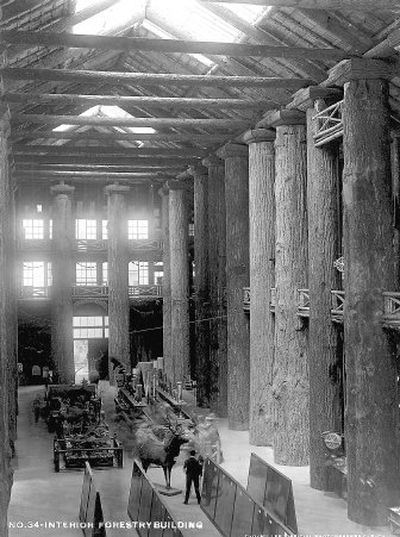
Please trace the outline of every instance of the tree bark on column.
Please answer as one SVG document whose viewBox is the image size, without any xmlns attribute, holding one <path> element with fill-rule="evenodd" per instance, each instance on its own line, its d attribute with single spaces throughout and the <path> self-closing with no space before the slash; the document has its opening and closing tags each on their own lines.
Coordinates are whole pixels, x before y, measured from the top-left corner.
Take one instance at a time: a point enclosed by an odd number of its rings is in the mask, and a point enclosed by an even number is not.
<svg viewBox="0 0 400 537">
<path fill-rule="evenodd" d="M 345 297 L 344 325 L 346 366 L 346 394 L 345 435 L 348 469 L 348 515 L 351 520 L 370 526 L 386 523 L 386 506 L 399 505 L 400 496 L 399 467 L 399 428 L 398 387 L 395 351 L 392 340 L 382 328 L 383 303 L 382 292 L 397 290 L 393 242 L 389 128 L 390 116 L 388 82 L 366 68 L 362 76 L 349 70 L 350 80 L 344 86 L 343 120 L 344 126 L 344 165 L 343 188 L 344 217 Z M 385 70 L 384 62 L 375 61 L 376 65 Z"/>
<path fill-rule="evenodd" d="M 307 226 L 306 187 L 307 179 L 305 114 L 286 110 L 277 113 L 272 125 L 276 126 L 276 166 L 275 189 L 276 211 L 276 260 L 275 271 L 276 291 L 274 385 L 273 389 L 274 401 L 274 459 L 277 464 L 288 465 L 307 465 L 309 456 L 309 390 L 307 352 L 307 334 L 298 316 L 298 289 L 307 287 Z"/>
<path fill-rule="evenodd" d="M 108 348 L 110 381 L 112 381 L 112 369 L 111 358 L 115 358 L 124 364 L 127 371 L 131 370 L 129 324 L 129 298 L 128 275 L 128 233 L 126 203 L 126 196 L 129 191 L 129 187 L 117 184 L 105 186 L 105 191 L 108 196 L 108 277 L 109 297 L 108 301 L 109 335 Z"/>
<path fill-rule="evenodd" d="M 213 155 L 203 160 L 203 165 L 208 168 L 208 250 L 209 272 L 209 296 L 210 306 L 209 313 L 210 319 L 209 326 L 210 391 L 210 408 L 221 417 L 227 417 L 227 330 L 225 293 L 226 289 L 226 245 L 225 188 L 224 178 L 225 170 L 224 161 Z"/>
<path fill-rule="evenodd" d="M 169 193 L 168 189 L 164 188 L 160 192 L 162 199 L 162 229 L 163 251 L 163 278 L 162 282 L 163 296 L 163 346 L 164 370 L 170 380 L 173 376 L 171 348 L 171 292 L 170 269 L 170 253 L 169 230 Z"/>
<path fill-rule="evenodd" d="M 272 392 L 273 384 L 275 319 L 270 310 L 271 290 L 275 285 L 275 150 L 274 146 L 275 132 L 267 129 L 257 129 L 246 132 L 244 140 L 249 146 L 249 206 L 250 284 L 251 299 L 250 306 L 250 443 L 254 445 L 272 445 L 274 428 L 273 413 L 273 397 Z"/>
<path fill-rule="evenodd" d="M 391 162 L 392 184 L 393 208 L 394 230 L 393 244 L 395 259 L 395 279 L 398 286 L 400 283 L 400 145 L 398 136 L 393 136 L 391 146 Z"/>
<path fill-rule="evenodd" d="M 297 99 L 297 107 L 306 112 L 307 122 L 307 195 L 308 229 L 309 289 L 310 308 L 308 357 L 309 365 L 310 399 L 310 483 L 312 487 L 321 490 L 329 490 L 326 449 L 322 440 L 322 433 L 328 431 L 342 432 L 342 357 L 339 353 L 337 328 L 331 318 L 331 289 L 340 289 L 341 283 L 333 262 L 339 257 L 339 224 L 338 201 L 339 179 L 339 146 L 337 141 L 320 147 L 315 147 L 314 138 L 318 126 L 314 119 L 315 114 L 328 107 L 332 98 L 339 99 L 341 91 L 329 88 L 311 87 L 298 92 L 302 97 L 301 102 Z"/>
<path fill-rule="evenodd" d="M 53 274 L 52 299 L 51 339 L 52 353 L 58 376 L 60 382 L 70 383 L 75 381 L 75 372 L 73 338 L 73 311 L 72 288 L 74 280 L 74 266 L 72 252 L 73 233 L 74 229 L 72 215 L 72 195 L 75 187 L 65 184 L 59 184 L 50 188 L 54 196 L 53 205 L 53 230 L 52 251 L 53 257 L 52 262 Z"/>
<path fill-rule="evenodd" d="M 250 370 L 249 355 L 249 321 L 243 309 L 243 288 L 249 286 L 249 197 L 248 174 L 248 147 L 240 144 L 226 144 L 217 154 L 225 160 L 225 192 L 226 214 L 226 280 L 227 314 L 228 417 L 229 427 L 234 430 L 247 430 L 249 426 Z"/>
<path fill-rule="evenodd" d="M 16 372 L 16 326 L 15 305 L 16 297 L 13 285 L 15 271 L 11 230 L 13 189 L 8 160 L 9 113 L 2 108 L 0 120 L 0 439 L 0 535 L 8 536 L 7 517 L 7 511 L 10 498 L 13 475 L 11 463 L 13 441 L 15 436 L 14 428 L 16 408 L 14 396 L 15 392 Z"/>
<path fill-rule="evenodd" d="M 189 323 L 189 282 L 188 259 L 188 220 L 185 185 L 180 182 L 170 181 L 168 185 L 170 190 L 169 197 L 169 220 L 170 242 L 170 267 L 171 289 L 171 352 L 173 369 L 172 382 L 182 381 L 190 376 L 190 346 Z"/>
<path fill-rule="evenodd" d="M 210 398 L 210 387 L 211 383 L 210 372 L 209 345 L 209 336 L 208 321 L 204 321 L 209 318 L 209 296 L 208 227 L 208 177 L 207 168 L 199 165 L 189 169 L 194 178 L 194 249 L 195 271 L 195 345 L 196 367 L 197 395 L 199 406 L 209 406 Z"/>
</svg>

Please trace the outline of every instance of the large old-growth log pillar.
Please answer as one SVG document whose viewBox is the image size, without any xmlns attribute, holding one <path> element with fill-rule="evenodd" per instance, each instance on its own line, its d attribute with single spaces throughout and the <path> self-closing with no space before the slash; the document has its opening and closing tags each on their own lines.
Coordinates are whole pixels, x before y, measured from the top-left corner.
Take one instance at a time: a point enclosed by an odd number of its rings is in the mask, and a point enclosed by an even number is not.
<svg viewBox="0 0 400 537">
<path fill-rule="evenodd" d="M 228 398 L 228 419 L 230 428 L 236 430 L 246 430 L 249 426 L 250 370 L 249 357 L 249 321 L 243 310 L 243 288 L 249 286 L 249 207 L 248 166 L 248 147 L 240 144 L 227 144 L 218 152 L 219 156 L 225 160 L 225 192 L 226 214 L 226 280 L 227 314 Z"/>
<path fill-rule="evenodd" d="M 307 352 L 307 336 L 297 315 L 298 289 L 307 287 L 307 230 L 306 187 L 307 179 L 305 114 L 298 111 L 283 110 L 274 114 L 269 123 L 276 127 L 276 167 L 275 188 L 276 210 L 276 253 L 275 276 L 276 288 L 274 385 L 273 391 L 274 401 L 274 455 L 276 463 L 286 465 L 304 465 L 308 463 L 309 445 L 309 394 Z"/>
<path fill-rule="evenodd" d="M 200 406 L 209 406 L 211 386 L 209 352 L 209 330 L 208 326 L 209 308 L 209 281 L 208 250 L 208 170 L 200 164 L 189 169 L 194 179 L 194 248 L 195 270 L 195 347 L 196 365 L 197 395 Z"/>
<path fill-rule="evenodd" d="M 326 462 L 326 449 L 322 441 L 322 433 L 328 431 L 342 432 L 341 374 L 342 370 L 341 358 L 338 354 L 338 332 L 331 318 L 331 289 L 338 289 L 339 280 L 337 271 L 334 266 L 334 262 L 339 256 L 338 194 L 339 184 L 339 146 L 337 142 L 315 148 L 314 137 L 317 131 L 317 125 L 314 119 L 315 114 L 328 106 L 326 100 L 336 95 L 337 100 L 341 92 L 326 88 L 312 88 L 299 91 L 294 100 L 297 107 L 306 112 L 307 120 L 307 173 L 308 250 L 309 268 L 309 293 L 310 307 L 308 356 L 309 366 L 310 398 L 310 478 L 312 487 L 321 490 L 328 490 L 328 468 Z"/>
<path fill-rule="evenodd" d="M 160 194 L 162 197 L 162 228 L 163 254 L 163 278 L 162 283 L 163 305 L 163 347 L 164 369 L 169 379 L 172 379 L 173 373 L 171 349 L 171 291 L 170 268 L 169 215 L 169 190 L 165 188 L 160 189 Z"/>
<path fill-rule="evenodd" d="M 174 383 L 190 376 L 190 343 L 189 320 L 189 283 L 188 260 L 188 215 L 186 199 L 186 186 L 183 181 L 172 181 L 168 183 L 169 189 L 169 226 L 170 260 L 171 298 L 171 337 L 172 379 Z"/>
<path fill-rule="evenodd" d="M 130 352 L 129 319 L 128 257 L 128 236 L 126 206 L 126 195 L 129 191 L 129 187 L 117 184 L 105 186 L 105 191 L 108 196 L 108 277 L 109 295 L 108 306 L 109 328 L 109 338 L 108 347 L 109 359 L 114 358 L 123 363 L 129 372 L 131 367 Z M 109 371 L 112 382 L 112 366 L 110 362 Z"/>
<path fill-rule="evenodd" d="M 13 219 L 14 187 L 11 179 L 8 158 L 9 148 L 8 144 L 9 126 L 9 113 L 1 108 L 0 125 L 0 440 L 0 535 L 8 536 L 7 519 L 7 510 L 11 493 L 12 479 L 11 457 L 15 435 L 16 403 L 15 397 L 16 377 L 16 350 L 17 334 L 15 280 L 15 266 L 13 226 Z"/>
<path fill-rule="evenodd" d="M 225 204 L 224 161 L 213 155 L 203 160 L 203 165 L 208 168 L 208 243 L 209 277 L 210 320 L 209 325 L 210 387 L 210 406 L 221 417 L 227 417 L 227 333 L 225 293 L 226 289 L 226 233 Z"/>
<path fill-rule="evenodd" d="M 383 524 L 386 519 L 385 506 L 400 505 L 398 391 L 396 360 L 391 338 L 382 330 L 383 299 L 382 292 L 396 289 L 393 242 L 389 128 L 390 124 L 389 97 L 386 63 L 375 60 L 344 61 L 340 66 L 343 72 L 344 92 L 343 118 L 344 128 L 344 164 L 343 187 L 344 220 L 343 235 L 345 266 L 345 298 L 344 324 L 346 369 L 346 398 L 345 435 L 348 469 L 348 514 L 352 520 L 367 525 Z"/>
<path fill-rule="evenodd" d="M 69 383 L 75 381 L 75 372 L 73 342 L 73 312 L 72 287 L 74 280 L 74 268 L 72 251 L 74 232 L 72 213 L 72 197 L 75 187 L 64 184 L 59 184 L 50 188 L 54 196 L 53 205 L 53 219 L 52 262 L 53 272 L 52 305 L 51 340 L 53 358 L 57 372 L 59 381 Z"/>
<path fill-rule="evenodd" d="M 249 202 L 250 276 L 251 299 L 250 308 L 250 443 L 257 445 L 273 445 L 273 399 L 272 394 L 274 354 L 274 317 L 270 310 L 271 290 L 275 284 L 275 195 L 274 191 L 275 175 L 275 132 L 267 129 L 255 129 L 247 132 L 244 139 L 249 146 Z"/>
</svg>

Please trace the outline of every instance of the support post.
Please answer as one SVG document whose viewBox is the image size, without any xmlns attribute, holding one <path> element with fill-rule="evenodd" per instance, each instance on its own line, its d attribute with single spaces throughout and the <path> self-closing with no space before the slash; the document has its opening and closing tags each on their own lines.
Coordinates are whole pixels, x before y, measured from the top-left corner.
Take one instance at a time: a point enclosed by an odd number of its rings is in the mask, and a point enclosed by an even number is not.
<svg viewBox="0 0 400 537">
<path fill-rule="evenodd" d="M 189 321 L 189 281 L 188 258 L 188 219 L 186 199 L 186 185 L 181 181 L 172 181 L 168 183 L 169 189 L 169 223 L 171 298 L 171 351 L 173 371 L 172 378 L 173 383 L 181 381 L 190 376 L 190 344 Z"/>
<path fill-rule="evenodd" d="M 226 269 L 227 323 L 228 389 L 228 417 L 229 427 L 234 430 L 247 430 L 249 426 L 250 370 L 249 357 L 249 321 L 243 310 L 243 288 L 249 286 L 249 203 L 248 170 L 248 148 L 241 144 L 228 144 L 218 151 L 218 157 L 225 159 L 225 191 L 226 213 Z"/>
<path fill-rule="evenodd" d="M 126 208 L 126 197 L 130 187 L 117 184 L 112 184 L 105 187 L 105 191 L 108 197 L 108 277 L 109 295 L 108 306 L 109 328 L 109 372 L 110 382 L 112 382 L 112 369 L 111 358 L 115 358 L 123 364 L 129 372 L 131 367 L 130 353 L 129 320 L 129 313 L 128 260 L 128 236 Z"/>
<path fill-rule="evenodd" d="M 73 311 L 72 288 L 74 280 L 74 264 L 72 255 L 74 231 L 72 212 L 72 197 L 75 187 L 61 183 L 50 188 L 54 196 L 53 205 L 53 231 L 52 250 L 53 254 L 52 265 L 53 270 L 52 303 L 51 341 L 53 358 L 57 371 L 59 382 L 71 383 L 75 382 L 75 371 L 73 341 Z"/>
<path fill-rule="evenodd" d="M 271 125 L 276 127 L 276 165 L 275 188 L 276 210 L 276 258 L 275 273 L 276 289 L 274 386 L 273 390 L 275 427 L 274 434 L 274 459 L 277 464 L 302 466 L 308 464 L 309 450 L 309 391 L 307 353 L 307 334 L 298 316 L 298 289 L 307 287 L 307 228 L 306 187 L 307 179 L 305 114 L 295 111 L 283 110 L 271 118 Z"/>
<path fill-rule="evenodd" d="M 170 268 L 170 253 L 169 230 L 169 190 L 165 187 L 160 189 L 159 193 L 162 198 L 162 232 L 163 250 L 162 254 L 163 258 L 163 278 L 162 282 L 163 304 L 163 348 L 164 370 L 170 380 L 173 376 L 171 348 L 171 291 Z"/>
<path fill-rule="evenodd" d="M 209 351 L 209 321 L 205 320 L 209 318 L 209 272 L 208 249 L 208 171 L 206 167 L 199 165 L 190 167 L 189 172 L 193 175 L 194 181 L 194 231 L 195 285 L 195 346 L 197 393 L 199 406 L 208 406 L 210 401 L 210 389 L 211 385 Z"/>
<path fill-rule="evenodd" d="M 250 306 L 250 443 L 254 445 L 272 445 L 274 425 L 273 414 L 273 397 L 272 393 L 273 381 L 275 319 L 270 310 L 271 290 L 275 285 L 275 149 L 275 131 L 266 129 L 255 129 L 247 132 L 243 138 L 249 147 L 249 204 L 250 280 L 251 299 Z"/>
<path fill-rule="evenodd" d="M 343 112 L 344 134 L 344 172 L 343 181 L 345 278 L 344 282 L 346 301 L 344 316 L 345 351 L 346 361 L 346 398 L 345 435 L 348 469 L 348 514 L 350 519 L 364 525 L 371 526 L 386 523 L 386 506 L 399 505 L 400 495 L 399 466 L 399 428 L 398 387 L 395 351 L 392 339 L 382 328 L 383 303 L 382 292 L 397 289 L 393 243 L 389 126 L 390 122 L 389 91 L 385 63 L 375 60 L 372 71 L 368 66 L 361 72 L 352 68 L 353 61 L 342 62 L 346 69 Z"/>
<path fill-rule="evenodd" d="M 221 417 L 227 417 L 227 337 L 226 304 L 225 296 L 226 290 L 226 236 L 224 162 L 213 154 L 202 162 L 208 169 L 208 240 L 209 280 L 210 317 L 209 328 L 210 386 L 210 407 Z"/>
<path fill-rule="evenodd" d="M 309 324 L 309 344 L 308 348 L 310 395 L 310 483 L 312 487 L 321 490 L 329 490 L 326 450 L 321 435 L 327 431 L 343 432 L 342 360 L 341 349 L 338 345 L 338 330 L 331 318 L 331 289 L 341 289 L 341 279 L 333 263 L 341 254 L 339 250 L 338 200 L 339 180 L 339 143 L 335 142 L 319 147 L 315 147 L 314 138 L 318 127 L 314 118 L 316 114 L 329 106 L 329 99 L 339 98 L 338 90 L 327 88 L 312 87 L 298 92 L 296 107 L 306 112 L 307 124 L 307 202 L 308 226 L 309 290 L 310 311 Z"/>
<path fill-rule="evenodd" d="M 8 137 L 10 132 L 9 125 L 9 113 L 1 108 L 0 125 L 0 439 L 0 535 L 8 536 L 7 519 L 7 511 L 10 498 L 13 475 L 11 464 L 12 451 L 15 434 L 16 407 L 15 402 L 16 368 L 16 336 L 17 332 L 16 315 L 16 298 L 14 285 L 15 271 L 13 249 L 12 220 L 14 216 L 12 206 L 14 194 L 10 174 Z"/>
</svg>

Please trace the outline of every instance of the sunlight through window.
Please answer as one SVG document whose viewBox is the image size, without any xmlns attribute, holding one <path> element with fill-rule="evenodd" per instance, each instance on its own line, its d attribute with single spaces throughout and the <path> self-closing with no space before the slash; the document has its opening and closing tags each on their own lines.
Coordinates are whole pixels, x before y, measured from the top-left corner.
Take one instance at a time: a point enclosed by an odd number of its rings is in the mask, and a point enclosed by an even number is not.
<svg viewBox="0 0 400 537">
<path fill-rule="evenodd" d="M 73 27 L 73 33 L 88 34 L 106 34 L 111 32 L 118 28 L 129 25 L 137 18 L 141 17 L 143 13 L 143 3 L 141 2 L 129 0 L 119 0 L 112 7 L 108 8 L 93 16 L 81 22 Z M 90 0 L 84 8 L 79 6 L 81 10 L 96 3 Z M 77 10 L 76 13 L 78 13 L 78 5 Z"/>
</svg>

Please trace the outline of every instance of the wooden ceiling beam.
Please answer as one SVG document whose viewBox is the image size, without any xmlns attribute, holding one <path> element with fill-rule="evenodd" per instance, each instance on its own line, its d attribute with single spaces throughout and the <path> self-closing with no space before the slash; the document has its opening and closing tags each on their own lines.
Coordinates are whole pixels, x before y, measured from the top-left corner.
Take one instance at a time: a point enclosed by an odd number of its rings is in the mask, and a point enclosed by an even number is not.
<svg viewBox="0 0 400 537">
<path fill-rule="evenodd" d="M 24 156 L 28 155 L 47 156 L 61 156 L 65 155 L 69 156 L 104 157 L 108 156 L 113 157 L 141 157 L 159 157 L 164 156 L 170 158 L 174 156 L 185 157 L 203 157 L 205 152 L 195 148 L 155 148 L 153 147 L 127 148 L 111 146 L 98 146 L 74 147 L 69 145 L 61 146 L 37 145 L 15 144 L 12 147 L 14 156 Z"/>
<path fill-rule="evenodd" d="M 169 109 L 177 110 L 194 108 L 200 109 L 265 109 L 275 104 L 271 101 L 266 99 L 253 101 L 248 99 L 220 98 L 185 98 L 163 97 L 139 96 L 109 95 L 92 95 L 40 93 L 16 93 L 10 92 L 0 96 L 0 101 L 10 104 L 27 104 L 31 105 L 36 104 L 73 105 L 85 105 L 92 106 L 96 105 L 129 106 L 137 106 L 149 108 L 156 107 L 166 107 Z"/>
<path fill-rule="evenodd" d="M 197 128 L 206 128 L 239 129 L 247 126 L 251 121 L 224 119 L 203 119 L 181 118 L 156 118 L 152 117 L 144 118 L 115 118 L 92 116 L 47 115 L 45 114 L 14 114 L 12 117 L 13 122 L 25 123 L 29 122 L 50 125 L 87 125 L 96 126 L 133 127 L 170 128 L 182 127 Z M 138 134 L 139 139 L 141 134 Z"/>
<path fill-rule="evenodd" d="M 102 156 L 94 155 L 90 156 L 64 155 L 59 156 L 53 155 L 46 156 L 38 155 L 28 155 L 24 156 L 20 155 L 13 158 L 16 163 L 25 163 L 25 162 L 49 165 L 77 165 L 79 164 L 92 166 L 99 165 L 142 166 L 148 165 L 173 166 L 188 162 L 197 162 L 200 160 L 193 157 L 178 156 L 169 158 L 151 157 L 124 157 Z"/>
<path fill-rule="evenodd" d="M 372 11 L 377 12 L 383 10 L 396 12 L 400 11 L 400 4 L 399 0 L 200 0 L 201 3 L 206 4 L 211 3 L 248 4 L 269 7 L 287 8 L 310 9 L 340 10 L 363 11 Z"/>
<path fill-rule="evenodd" d="M 241 57 L 269 57 L 292 58 L 305 58 L 323 60 L 340 60 L 349 57 L 349 54 L 338 49 L 328 48 L 284 47 L 242 43 L 231 43 L 170 39 L 131 37 L 73 34 L 64 32 L 60 33 L 12 30 L 5 30 L 0 32 L 0 44 L 8 45 L 17 44 L 32 46 L 83 48 L 102 50 L 114 50 L 129 53 L 137 50 L 167 53 L 193 53 L 218 56 Z"/>
<path fill-rule="evenodd" d="M 93 130 L 84 132 L 70 131 L 66 132 L 42 131 L 22 129 L 23 130 L 13 129 L 9 140 L 12 142 L 23 139 L 30 140 L 46 139 L 51 140 L 65 140 L 91 142 L 89 143 L 102 141 L 113 142 L 128 141 L 126 142 L 144 141 L 167 142 L 180 143 L 178 142 L 197 143 L 207 146 L 227 140 L 231 136 L 230 132 L 209 135 L 207 134 L 178 134 L 174 133 L 168 134 L 162 134 L 158 133 L 150 134 L 116 133 L 97 132 Z"/>
<path fill-rule="evenodd" d="M 50 179 L 55 181 L 64 180 L 68 181 L 76 179 L 85 181 L 96 180 L 94 179 L 106 181 L 119 180 L 128 181 L 131 179 L 139 178 L 148 179 L 162 179 L 163 176 L 174 176 L 174 173 L 168 173 L 168 171 L 154 172 L 96 172 L 88 171 L 84 172 L 78 171 L 40 171 L 32 169 L 31 171 L 15 172 L 14 176 L 17 180 L 22 178 L 34 180 L 37 179 Z"/>
<path fill-rule="evenodd" d="M 253 76 L 222 76 L 151 73 L 103 71 L 59 69 L 19 68 L 6 67 L 0 70 L 0 74 L 7 80 L 60 81 L 71 83 L 97 83 L 117 85 L 127 83 L 145 86 L 172 85 L 192 87 L 219 87 L 223 88 L 238 87 L 255 87 L 264 89 L 279 88 L 291 89 L 295 90 L 313 84 L 311 80 L 296 78 L 288 78 Z"/>
</svg>

